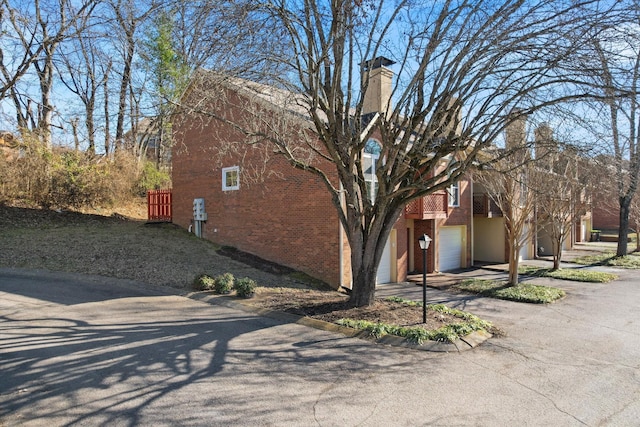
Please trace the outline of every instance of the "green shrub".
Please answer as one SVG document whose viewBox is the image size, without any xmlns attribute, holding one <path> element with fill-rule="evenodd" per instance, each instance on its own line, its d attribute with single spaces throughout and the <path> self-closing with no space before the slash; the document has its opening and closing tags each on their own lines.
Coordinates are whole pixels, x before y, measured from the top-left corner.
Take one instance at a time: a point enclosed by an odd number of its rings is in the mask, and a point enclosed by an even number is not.
<svg viewBox="0 0 640 427">
<path fill-rule="evenodd" d="M 215 282 L 214 289 L 216 293 L 221 294 L 228 294 L 233 289 L 234 281 L 234 276 L 230 273 L 225 273 L 216 277 Z"/>
<path fill-rule="evenodd" d="M 364 331 L 369 335 L 378 339 L 386 335 L 393 335 L 401 337 L 412 343 L 422 344 L 426 341 L 453 342 L 460 338 L 470 334 L 475 331 L 489 331 L 492 327 L 491 323 L 478 319 L 476 316 L 470 315 L 479 320 L 466 320 L 459 323 L 449 324 L 435 330 L 429 330 L 419 327 L 403 327 L 377 322 L 373 322 L 364 320 L 346 319 L 339 319 L 336 323 L 340 325 Z"/>
<path fill-rule="evenodd" d="M 549 277 L 562 280 L 567 280 L 585 282 L 602 283 L 606 283 L 611 281 L 617 279 L 616 275 L 609 273 L 587 270 L 576 269 L 574 268 L 553 270 L 549 268 L 545 268 L 533 266 L 522 266 L 518 269 L 520 274 L 528 275 L 538 277 Z"/>
<path fill-rule="evenodd" d="M 247 277 L 235 281 L 234 288 L 236 292 L 239 297 L 248 298 L 252 297 L 255 293 L 255 289 L 257 285 L 255 281 Z"/>
<path fill-rule="evenodd" d="M 213 289 L 215 285 L 215 281 L 212 277 L 203 274 L 203 275 L 198 276 L 194 281 L 193 285 L 195 289 L 204 291 Z"/>
<path fill-rule="evenodd" d="M 495 281 L 483 279 L 465 279 L 453 288 L 467 292 L 477 293 L 483 296 L 520 302 L 544 304 L 553 302 L 564 297 L 566 293 L 562 290 L 557 288 L 523 283 L 513 286 L 509 286 L 505 281 Z"/>
<path fill-rule="evenodd" d="M 146 161 L 143 166 L 136 186 L 135 192 L 142 196 L 146 195 L 147 190 L 156 189 L 167 188 L 171 186 L 171 178 L 168 172 L 158 169 L 154 163 L 150 161 Z"/>
</svg>

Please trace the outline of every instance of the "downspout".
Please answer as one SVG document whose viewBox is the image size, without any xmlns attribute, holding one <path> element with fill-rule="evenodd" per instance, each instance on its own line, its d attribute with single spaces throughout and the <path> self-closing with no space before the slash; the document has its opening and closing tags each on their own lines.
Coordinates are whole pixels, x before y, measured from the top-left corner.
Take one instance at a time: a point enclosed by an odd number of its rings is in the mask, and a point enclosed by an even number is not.
<svg viewBox="0 0 640 427">
<path fill-rule="evenodd" d="M 344 232 L 342 223 L 338 217 L 339 233 L 339 283 L 340 287 L 346 287 L 344 281 L 344 247 L 343 249 L 344 241 Z M 344 205 L 345 202 L 344 197 L 344 192 L 342 182 L 340 182 L 341 203 Z M 350 288 L 352 286 L 347 286 Z"/>
<path fill-rule="evenodd" d="M 475 251 L 474 242 L 474 214 L 473 209 L 474 211 L 473 194 L 473 179 L 471 178 L 469 179 L 470 185 L 470 196 L 471 200 L 470 207 L 471 205 L 470 214 L 470 236 L 471 248 L 470 267 L 474 266 L 475 261 L 474 256 Z"/>
<path fill-rule="evenodd" d="M 538 259 L 538 205 L 536 202 L 533 206 L 533 259 Z"/>
</svg>

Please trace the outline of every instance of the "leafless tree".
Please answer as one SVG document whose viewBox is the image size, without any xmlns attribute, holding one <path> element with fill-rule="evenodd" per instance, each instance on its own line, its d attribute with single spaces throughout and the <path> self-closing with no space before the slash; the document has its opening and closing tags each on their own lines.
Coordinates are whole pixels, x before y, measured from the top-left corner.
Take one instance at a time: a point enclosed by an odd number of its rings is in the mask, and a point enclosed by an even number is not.
<svg viewBox="0 0 640 427">
<path fill-rule="evenodd" d="M 551 240 L 553 261 L 553 270 L 559 269 L 562 255 L 563 245 L 566 239 L 571 239 L 572 232 L 577 222 L 586 210 L 585 190 L 588 184 L 578 175 L 578 166 L 581 159 L 569 148 L 549 156 L 543 165 L 536 165 L 533 173 L 532 186 L 536 195 L 535 199 L 537 211 L 538 230 L 546 232 Z"/>
<path fill-rule="evenodd" d="M 535 167 L 527 141 L 526 118 L 518 117 L 507 128 L 505 132 L 505 148 L 510 151 L 510 156 L 502 156 L 500 152 L 495 150 L 489 150 L 480 156 L 487 156 L 489 161 L 492 157 L 498 158 L 497 162 L 491 163 L 483 170 L 476 170 L 473 174 L 473 179 L 502 212 L 505 226 L 505 235 L 507 242 L 509 270 L 508 284 L 514 286 L 518 284 L 520 255 L 521 250 L 527 243 L 531 241 L 536 198 L 534 192 L 529 187 L 536 177 L 531 175 Z"/>
<path fill-rule="evenodd" d="M 616 255 L 621 256 L 626 255 L 629 226 L 630 207 L 637 189 L 640 170 L 640 154 L 639 150 L 640 136 L 639 104 L 640 98 L 640 31 L 638 24 L 640 17 L 640 9 L 637 1 L 627 0 L 615 2 L 616 14 L 614 19 L 594 22 L 590 30 L 575 41 L 582 48 L 578 55 L 572 57 L 568 67 L 590 96 L 591 102 L 582 102 L 580 108 L 587 120 L 582 124 L 591 133 L 595 145 L 599 145 L 608 165 L 612 162 L 615 169 L 613 178 L 619 209 L 619 235 Z"/>
<path fill-rule="evenodd" d="M 105 53 L 104 48 L 106 36 L 101 30 L 99 25 L 92 27 L 88 26 L 75 32 L 74 37 L 70 38 L 69 43 L 61 49 L 59 72 L 60 79 L 67 89 L 79 98 L 83 106 L 83 117 L 89 153 L 95 153 L 97 131 L 99 126 L 96 121 L 100 90 L 107 82 L 111 61 Z M 74 136 L 77 137 L 77 122 L 74 127 Z"/>
<path fill-rule="evenodd" d="M 270 143 L 296 167 L 314 174 L 322 180 L 330 193 L 351 248 L 352 284 L 351 303 L 357 306 L 368 305 L 374 300 L 377 269 L 387 237 L 407 202 L 445 188 L 458 179 L 478 160 L 478 154 L 498 140 L 507 125 L 515 119 L 512 110 L 526 116 L 568 95 L 556 91 L 569 78 L 554 72 L 553 65 L 575 49 L 565 38 L 569 30 L 582 31 L 598 2 L 550 1 L 464 1 L 452 2 L 382 1 L 252 1 L 256 16 L 269 22 L 273 32 L 287 37 L 288 56 L 276 59 L 289 67 L 289 72 L 272 79 L 296 95 L 289 103 L 301 107 L 314 136 L 292 142 L 278 125 L 241 127 L 252 142 L 259 138 Z M 365 110 L 365 97 L 370 88 L 366 76 L 374 64 L 366 61 L 383 56 L 397 62 L 397 76 L 390 99 L 381 105 L 377 115 Z M 373 198 L 363 173 L 365 143 L 375 134 L 381 143 L 380 160 L 376 166 L 377 190 Z M 215 111 L 207 111 L 215 119 L 232 121 Z"/>
<path fill-rule="evenodd" d="M 32 130 L 36 132 L 47 147 L 51 148 L 51 130 L 53 113 L 55 108 L 51 99 L 55 70 L 54 59 L 60 44 L 83 28 L 84 24 L 96 5 L 96 0 L 85 0 L 77 3 L 67 0 L 35 0 L 32 5 L 18 2 L 14 5 L 7 1 L 3 1 L 3 10 L 11 27 L 11 32 L 18 41 L 23 61 L 14 69 L 13 78 L 4 64 L 2 73 L 5 77 L 5 86 L 9 85 L 2 94 L 8 89 L 11 93 L 18 116 L 18 125 L 25 128 L 30 124 L 35 125 Z M 31 99 L 24 101 L 24 95 L 19 94 L 15 86 L 17 79 L 25 74 L 27 65 L 32 66 L 38 80 L 39 96 L 36 119 L 31 108 Z"/>
<path fill-rule="evenodd" d="M 118 100 L 115 139 L 116 149 L 123 144 L 125 131 L 125 123 L 127 112 L 136 111 L 136 106 L 131 104 L 131 100 L 135 99 L 134 88 L 132 87 L 134 62 L 139 44 L 137 38 L 141 36 L 140 30 L 146 20 L 152 16 L 158 4 L 155 0 L 146 1 L 134 0 L 110 0 L 110 4 L 114 18 L 114 34 L 120 38 L 117 50 L 121 56 L 120 61 L 117 62 L 119 79 Z M 140 118 L 136 115 L 131 115 L 133 124 Z"/>
</svg>

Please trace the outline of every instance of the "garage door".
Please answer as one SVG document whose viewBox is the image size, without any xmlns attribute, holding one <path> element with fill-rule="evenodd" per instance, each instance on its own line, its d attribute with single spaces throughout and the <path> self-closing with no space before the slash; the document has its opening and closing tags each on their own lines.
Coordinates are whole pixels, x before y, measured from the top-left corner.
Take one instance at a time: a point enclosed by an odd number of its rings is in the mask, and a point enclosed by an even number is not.
<svg viewBox="0 0 640 427">
<path fill-rule="evenodd" d="M 526 260 L 533 259 L 531 239 L 529 235 L 530 231 L 529 230 L 529 226 L 525 225 L 523 229 L 522 239 L 525 239 L 525 242 L 521 248 L 519 254 L 521 260 Z"/>
<path fill-rule="evenodd" d="M 379 265 L 376 278 L 376 283 L 379 284 L 387 283 L 391 282 L 391 250 L 390 239 L 388 239 L 385 246 Z"/>
<path fill-rule="evenodd" d="M 440 239 L 439 246 L 439 271 L 447 271 L 457 269 L 462 266 L 462 254 L 463 232 L 463 227 L 441 227 L 439 234 Z"/>
</svg>

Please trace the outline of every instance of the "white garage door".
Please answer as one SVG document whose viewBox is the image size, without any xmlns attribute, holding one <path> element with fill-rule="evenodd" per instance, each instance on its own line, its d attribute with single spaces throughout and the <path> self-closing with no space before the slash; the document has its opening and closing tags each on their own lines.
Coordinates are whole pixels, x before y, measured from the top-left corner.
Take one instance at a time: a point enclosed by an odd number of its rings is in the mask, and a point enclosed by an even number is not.
<svg viewBox="0 0 640 427">
<path fill-rule="evenodd" d="M 390 239 L 388 239 L 385 246 L 379 265 L 376 278 L 376 283 L 378 284 L 387 283 L 391 282 L 391 256 Z"/>
<path fill-rule="evenodd" d="M 526 239 L 523 245 L 520 250 L 519 257 L 520 255 L 520 260 L 529 260 L 535 258 L 531 252 L 532 248 L 531 239 L 529 235 L 530 231 L 529 230 L 529 226 L 525 225 L 523 229 L 522 239 Z"/>
<path fill-rule="evenodd" d="M 439 271 L 447 271 L 460 268 L 462 264 L 462 259 L 463 227 L 441 227 L 439 234 L 440 239 L 439 246 Z"/>
</svg>

